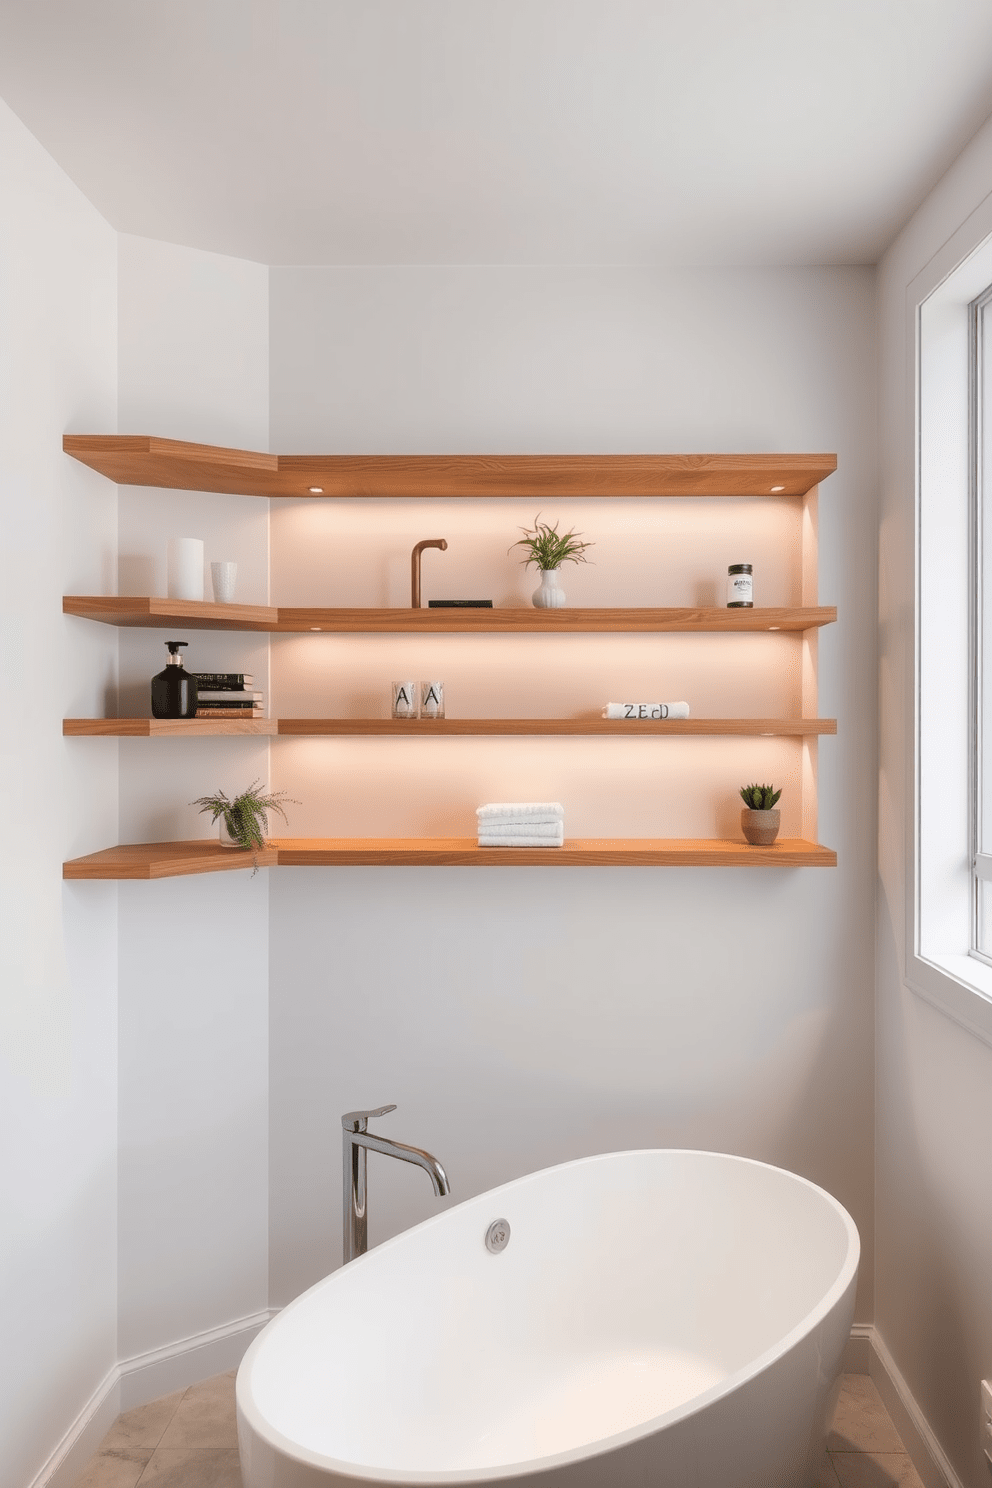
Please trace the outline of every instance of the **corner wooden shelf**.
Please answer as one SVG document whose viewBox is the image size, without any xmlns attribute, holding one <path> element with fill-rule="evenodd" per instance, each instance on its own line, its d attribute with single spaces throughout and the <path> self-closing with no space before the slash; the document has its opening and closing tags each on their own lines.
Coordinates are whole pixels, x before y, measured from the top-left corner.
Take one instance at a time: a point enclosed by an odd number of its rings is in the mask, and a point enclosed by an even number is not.
<svg viewBox="0 0 992 1488">
<path fill-rule="evenodd" d="M 63 598 L 63 613 L 122 627 L 166 628 L 299 633 L 416 633 L 447 634 L 484 633 L 704 632 L 708 633 L 805 632 L 836 622 L 835 606 L 729 608 L 585 608 L 541 610 L 530 607 L 485 610 L 376 608 L 297 608 L 219 604 L 150 597 L 68 596 Z"/>
<path fill-rule="evenodd" d="M 367 498 L 511 497 L 531 500 L 558 497 L 802 496 L 836 469 L 835 454 L 551 455 L 284 455 L 238 450 L 146 436 L 66 434 L 63 439 L 63 451 L 116 483 L 270 497 Z"/>
<path fill-rule="evenodd" d="M 105 596 L 68 596 L 63 598 L 63 613 L 122 627 L 173 628 L 200 630 L 267 631 L 275 629 L 278 621 L 278 612 L 275 607 L 190 601 L 151 597 Z"/>
<path fill-rule="evenodd" d="M 742 842 L 704 839 L 567 839 L 563 848 L 479 848 L 473 838 L 403 839 L 273 839 L 257 856 L 259 866 L 342 867 L 356 866 L 581 867 L 836 867 L 836 852 L 803 839 L 783 839 L 768 848 L 752 847 Z M 188 842 L 153 843 L 118 846 L 68 861 L 62 866 L 65 880 L 152 879 L 252 868 L 252 853 L 222 848 L 214 841 Z"/>
<path fill-rule="evenodd" d="M 275 736 L 279 731 L 278 721 L 271 719 L 169 719 L 123 718 L 88 719 L 73 718 L 63 720 L 63 735 L 69 737 L 121 737 L 144 738 L 152 737 L 257 736 Z"/>
</svg>

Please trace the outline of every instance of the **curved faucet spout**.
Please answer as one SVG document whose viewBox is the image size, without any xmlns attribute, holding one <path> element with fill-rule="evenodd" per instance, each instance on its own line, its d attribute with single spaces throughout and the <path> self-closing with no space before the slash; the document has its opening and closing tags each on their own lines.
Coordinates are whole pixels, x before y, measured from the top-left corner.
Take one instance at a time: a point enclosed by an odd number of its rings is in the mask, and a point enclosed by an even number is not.
<svg viewBox="0 0 992 1488">
<path fill-rule="evenodd" d="M 392 1104 L 372 1110 L 352 1111 L 342 1117 L 343 1139 L 343 1258 L 346 1263 L 367 1251 L 367 1151 L 374 1151 L 421 1167 L 430 1177 L 435 1194 L 440 1197 L 450 1193 L 450 1186 L 443 1167 L 435 1157 L 425 1150 L 377 1136 L 367 1130 L 368 1120 L 396 1109 Z"/>
<path fill-rule="evenodd" d="M 351 1133 L 349 1138 L 352 1144 L 420 1166 L 430 1177 L 436 1195 L 440 1197 L 450 1193 L 450 1186 L 443 1167 L 435 1157 L 424 1149 L 388 1140 L 367 1132 L 363 1133 Z"/>
<path fill-rule="evenodd" d="M 411 607 L 416 609 L 421 607 L 421 556 L 424 548 L 437 548 L 441 550 L 446 550 L 448 545 L 444 538 L 423 540 L 414 546 L 411 556 Z"/>
</svg>

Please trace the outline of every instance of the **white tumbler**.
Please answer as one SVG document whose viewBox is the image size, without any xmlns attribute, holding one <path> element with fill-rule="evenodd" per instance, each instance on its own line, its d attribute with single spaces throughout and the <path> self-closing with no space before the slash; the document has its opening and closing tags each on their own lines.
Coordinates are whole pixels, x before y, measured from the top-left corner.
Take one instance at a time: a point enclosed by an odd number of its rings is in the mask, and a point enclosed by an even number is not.
<svg viewBox="0 0 992 1488">
<path fill-rule="evenodd" d="M 215 561 L 210 564 L 214 600 L 218 603 L 230 603 L 234 602 L 237 563 L 232 561 Z"/>
<path fill-rule="evenodd" d="M 204 597 L 204 545 L 202 539 L 188 538 L 173 538 L 168 541 L 168 597 L 173 599 L 202 601 Z"/>
</svg>

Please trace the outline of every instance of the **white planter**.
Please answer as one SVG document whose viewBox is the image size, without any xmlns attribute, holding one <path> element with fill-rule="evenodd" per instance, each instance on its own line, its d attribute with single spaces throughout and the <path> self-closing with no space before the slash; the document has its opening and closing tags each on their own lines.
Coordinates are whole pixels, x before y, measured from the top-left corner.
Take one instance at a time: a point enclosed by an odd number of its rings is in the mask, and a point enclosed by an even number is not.
<svg viewBox="0 0 992 1488">
<path fill-rule="evenodd" d="M 566 599 L 564 591 L 559 586 L 559 569 L 541 570 L 541 584 L 532 597 L 532 603 L 534 607 L 543 608 L 560 608 L 565 607 Z"/>
</svg>

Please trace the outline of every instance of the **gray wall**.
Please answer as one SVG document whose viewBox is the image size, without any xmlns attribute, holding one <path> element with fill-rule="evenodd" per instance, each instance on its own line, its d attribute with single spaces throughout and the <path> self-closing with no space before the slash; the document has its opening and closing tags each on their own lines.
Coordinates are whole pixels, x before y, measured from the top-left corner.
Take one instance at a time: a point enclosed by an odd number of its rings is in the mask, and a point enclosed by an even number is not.
<svg viewBox="0 0 992 1488">
<path fill-rule="evenodd" d="M 117 829 L 117 751 L 62 738 L 62 716 L 99 715 L 116 685 L 116 637 L 110 629 L 61 616 L 61 594 L 98 592 L 112 581 L 116 522 L 116 490 L 60 453 L 65 429 L 113 428 L 116 406 L 116 236 L 4 104 L 0 103 L 0 325 L 0 501 L 2 505 L 4 573 L 0 594 L 5 706 L 2 752 L 5 789 L 5 849 L 0 869 L 0 1316 L 6 1342 L 0 1365 L 0 1458 L 4 1480 L 17 1485 L 33 1479 L 70 1423 L 112 1369 L 116 1358 L 116 885 L 62 884 L 62 860 L 115 841 Z"/>
<path fill-rule="evenodd" d="M 821 639 L 820 713 L 839 718 L 839 737 L 820 746 L 820 839 L 840 851 L 837 871 L 669 870 L 281 870 L 271 884 L 271 1299 L 282 1303 L 339 1261 L 339 1113 L 356 1105 L 399 1102 L 387 1129 L 437 1152 L 450 1170 L 453 1202 L 543 1164 L 614 1147 L 665 1144 L 722 1148 L 784 1164 L 827 1186 L 852 1210 L 865 1243 L 859 1318 L 871 1318 L 875 657 L 874 276 L 867 270 L 675 273 L 610 269 L 273 269 L 271 281 L 271 436 L 273 449 L 363 451 L 836 450 L 840 467 L 820 494 L 820 594 L 842 617 Z M 470 812 L 462 754 L 435 755 L 435 769 L 368 748 L 356 754 L 324 740 L 273 748 L 273 774 L 331 834 L 406 770 L 420 810 Z M 424 1175 L 372 1159 L 371 1235 L 375 1242 L 434 1210 Z M 293 503 L 277 503 L 271 515 L 274 598 L 301 604 L 293 585 L 318 586 L 309 530 Z M 408 554 L 414 515 L 397 503 L 372 503 L 363 516 L 376 551 Z M 523 742 L 512 772 L 554 784 L 554 754 Z M 325 552 L 356 537 L 346 513 L 320 518 Z M 616 767 L 611 783 L 618 813 L 635 809 L 637 780 Z M 512 751 L 492 740 L 478 778 L 495 781 Z M 314 637 L 313 669 L 351 664 Z M 300 663 L 273 644 L 274 689 Z M 600 751 L 586 793 L 598 792 L 615 756 Z M 609 583 L 606 564 L 581 575 L 583 585 Z M 385 653 L 376 653 L 375 686 L 389 679 Z M 686 757 L 684 793 L 696 789 L 694 758 Z"/>
</svg>

